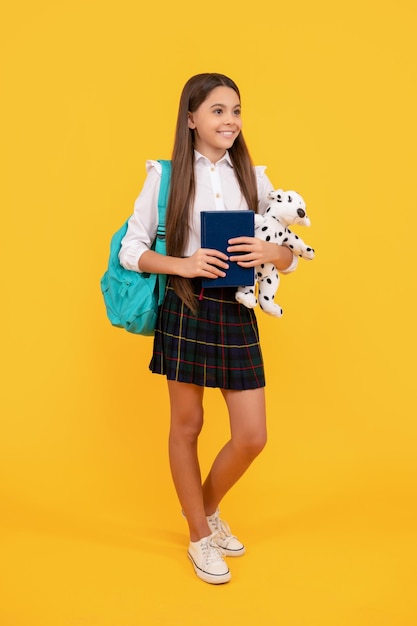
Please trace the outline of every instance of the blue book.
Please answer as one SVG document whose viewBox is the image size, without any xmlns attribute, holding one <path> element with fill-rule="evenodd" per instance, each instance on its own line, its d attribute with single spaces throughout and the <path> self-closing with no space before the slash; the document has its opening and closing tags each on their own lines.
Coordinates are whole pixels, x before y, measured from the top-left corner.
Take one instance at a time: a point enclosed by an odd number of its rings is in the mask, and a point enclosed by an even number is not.
<svg viewBox="0 0 417 626">
<path fill-rule="evenodd" d="M 201 211 L 201 247 L 219 250 L 229 256 L 231 254 L 227 252 L 228 240 L 234 237 L 246 236 L 250 237 L 254 237 L 254 212 L 250 210 L 219 210 L 215 211 Z M 229 268 L 226 272 L 226 276 L 213 279 L 207 279 L 203 278 L 202 285 L 204 288 L 215 287 L 236 287 L 240 286 L 253 285 L 255 281 L 254 268 L 244 268 L 240 266 L 235 262 L 228 261 Z"/>
</svg>

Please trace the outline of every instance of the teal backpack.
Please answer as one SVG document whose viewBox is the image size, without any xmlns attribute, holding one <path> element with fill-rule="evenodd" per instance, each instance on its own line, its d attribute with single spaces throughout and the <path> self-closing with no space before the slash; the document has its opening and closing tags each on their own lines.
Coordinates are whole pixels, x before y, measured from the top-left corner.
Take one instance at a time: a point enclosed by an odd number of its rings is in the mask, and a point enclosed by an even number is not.
<svg viewBox="0 0 417 626">
<path fill-rule="evenodd" d="M 159 274 L 141 273 L 124 269 L 120 264 L 118 257 L 122 240 L 126 233 L 129 219 L 127 220 L 111 239 L 108 267 L 101 280 L 101 289 L 108 317 L 113 326 L 122 328 L 131 333 L 149 336 L 153 335 L 156 323 L 158 308 L 163 302 L 166 283 L 166 275 Z M 166 254 L 165 235 L 165 216 L 170 184 L 171 166 L 171 161 L 158 160 L 162 167 L 162 172 L 158 203 L 158 224 L 157 235 L 151 249 L 161 254 Z"/>
</svg>

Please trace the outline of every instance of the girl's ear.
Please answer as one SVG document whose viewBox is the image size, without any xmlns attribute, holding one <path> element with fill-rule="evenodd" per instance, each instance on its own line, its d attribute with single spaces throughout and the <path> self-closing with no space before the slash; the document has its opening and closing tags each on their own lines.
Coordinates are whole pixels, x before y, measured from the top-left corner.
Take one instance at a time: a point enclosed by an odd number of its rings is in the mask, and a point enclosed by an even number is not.
<svg viewBox="0 0 417 626">
<path fill-rule="evenodd" d="M 188 127 L 191 129 L 195 129 L 195 124 L 193 118 L 193 114 L 190 112 L 188 112 Z"/>
</svg>

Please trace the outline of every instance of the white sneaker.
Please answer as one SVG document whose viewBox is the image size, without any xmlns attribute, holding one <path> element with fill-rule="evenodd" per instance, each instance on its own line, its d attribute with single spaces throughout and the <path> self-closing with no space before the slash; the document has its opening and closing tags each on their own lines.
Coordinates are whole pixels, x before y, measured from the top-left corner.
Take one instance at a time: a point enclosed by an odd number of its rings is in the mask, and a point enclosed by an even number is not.
<svg viewBox="0 0 417 626">
<path fill-rule="evenodd" d="M 188 555 L 192 563 L 196 573 L 199 578 L 206 582 L 214 584 L 219 584 L 228 582 L 231 578 L 231 574 L 226 563 L 222 557 L 221 551 L 213 540 L 213 534 L 196 542 L 190 542 L 188 551 Z"/>
<path fill-rule="evenodd" d="M 213 540 L 221 550 L 224 555 L 229 556 L 242 556 L 245 552 L 245 547 L 231 532 L 230 528 L 226 522 L 220 519 L 219 509 L 217 509 L 215 513 L 207 517 L 207 520 L 209 527 L 213 534 Z"/>
</svg>

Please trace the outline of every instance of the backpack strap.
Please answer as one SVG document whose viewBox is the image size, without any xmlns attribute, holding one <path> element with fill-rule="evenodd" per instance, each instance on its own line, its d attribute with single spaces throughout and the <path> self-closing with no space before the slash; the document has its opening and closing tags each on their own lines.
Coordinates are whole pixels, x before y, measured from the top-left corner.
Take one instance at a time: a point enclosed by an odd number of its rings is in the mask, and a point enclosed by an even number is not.
<svg viewBox="0 0 417 626">
<path fill-rule="evenodd" d="M 165 239 L 165 231 L 166 211 L 170 186 L 171 168 L 171 160 L 158 160 L 162 168 L 160 187 L 158 199 L 158 222 L 157 237 L 161 239 Z"/>
<path fill-rule="evenodd" d="M 158 160 L 162 167 L 162 171 L 158 201 L 158 223 L 157 234 L 154 246 L 155 251 L 161 254 L 166 254 L 165 231 L 166 210 L 168 201 L 171 173 L 171 161 L 165 160 Z M 158 305 L 161 305 L 164 297 L 167 276 L 159 273 L 157 276 L 158 292 Z"/>
</svg>

